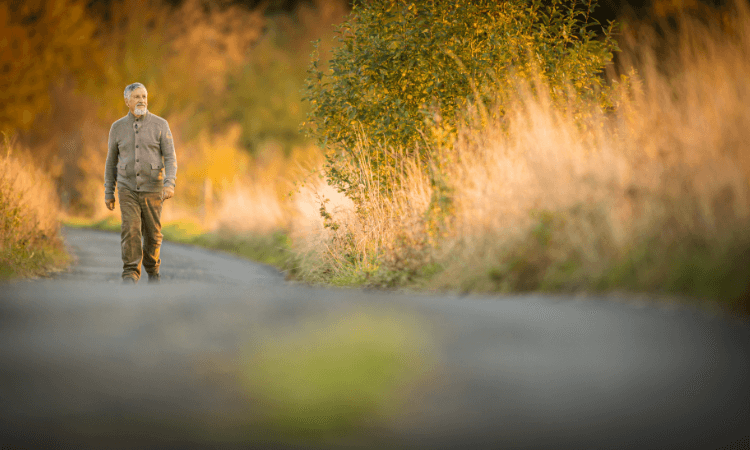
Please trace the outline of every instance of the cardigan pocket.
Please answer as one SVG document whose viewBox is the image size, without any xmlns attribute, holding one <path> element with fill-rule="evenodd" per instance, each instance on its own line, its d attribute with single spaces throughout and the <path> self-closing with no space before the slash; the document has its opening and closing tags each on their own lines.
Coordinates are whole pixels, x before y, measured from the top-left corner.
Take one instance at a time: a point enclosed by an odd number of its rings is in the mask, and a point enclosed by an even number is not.
<svg viewBox="0 0 750 450">
<path fill-rule="evenodd" d="M 152 163 L 151 166 L 151 179 L 154 181 L 162 181 L 164 177 L 164 169 L 162 164 L 158 163 Z"/>
<path fill-rule="evenodd" d="M 124 163 L 119 163 L 117 167 L 117 172 L 119 176 L 126 177 L 127 175 L 127 163 L 122 162 Z"/>
</svg>

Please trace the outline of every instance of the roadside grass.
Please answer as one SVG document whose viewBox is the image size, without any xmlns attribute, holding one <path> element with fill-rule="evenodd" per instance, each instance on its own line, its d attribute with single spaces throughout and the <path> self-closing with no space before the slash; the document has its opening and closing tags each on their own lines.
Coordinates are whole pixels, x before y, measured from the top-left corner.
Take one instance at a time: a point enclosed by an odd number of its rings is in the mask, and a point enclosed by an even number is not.
<svg viewBox="0 0 750 450">
<path fill-rule="evenodd" d="M 165 240 L 178 243 L 197 246 L 203 248 L 221 251 L 275 267 L 290 276 L 295 272 L 294 255 L 291 251 L 291 243 L 287 233 L 281 230 L 276 230 L 264 233 L 249 232 L 242 233 L 228 229 L 221 229 L 214 231 L 208 231 L 196 221 L 187 219 L 166 222 L 162 227 L 162 232 Z M 119 232 L 121 228 L 121 222 L 116 216 L 108 216 L 99 220 L 76 217 L 67 218 L 63 223 L 66 227 L 77 228 L 86 228 L 107 231 Z"/>
<path fill-rule="evenodd" d="M 176 241 L 211 249 L 219 250 L 261 263 L 273 266 L 289 275 L 294 273 L 294 259 L 290 249 L 290 241 L 287 234 L 282 231 L 277 231 L 270 234 L 259 235 L 251 234 L 236 234 L 228 230 L 205 233 L 183 241 Z"/>
<path fill-rule="evenodd" d="M 590 261 L 579 251 L 569 249 L 569 236 L 564 229 L 564 217 L 546 214 L 526 234 L 496 251 L 493 262 L 476 262 L 475 267 L 484 267 L 482 271 L 471 270 L 471 262 L 464 267 L 465 272 L 455 275 L 461 282 L 459 289 L 468 292 L 553 292 L 574 293 L 583 291 L 591 293 L 623 292 L 644 293 L 673 300 L 678 295 L 684 302 L 712 310 L 720 310 L 742 316 L 750 316 L 750 232 L 746 229 L 740 229 L 717 236 L 686 234 L 668 241 L 661 235 L 643 236 L 631 242 L 630 246 L 603 258 Z M 437 285 L 449 290 L 453 285 L 447 278 L 442 278 Z"/>
<path fill-rule="evenodd" d="M 656 31 L 633 23 L 621 37 L 623 70 L 631 74 L 629 81 L 621 84 L 616 107 L 608 111 L 571 97 L 569 107 L 554 107 L 543 82 L 535 86 L 519 85 L 518 96 L 503 103 L 505 114 L 499 121 L 487 120 L 480 109 L 468 111 L 463 129 L 429 161 L 415 162 L 403 157 L 409 150 L 386 149 L 393 158 L 401 158 L 402 172 L 388 197 L 380 195 L 380 180 L 363 169 L 371 149 L 363 149 L 358 167 L 349 168 L 360 175 L 353 197 L 363 199 L 354 209 L 320 202 L 323 225 L 319 231 L 294 242 L 301 259 L 298 277 L 311 282 L 396 288 L 411 287 L 444 290 L 498 292 L 627 292 L 677 296 L 695 304 L 750 315 L 750 156 L 750 82 L 750 15 L 744 5 L 737 3 L 729 10 L 695 17 L 686 12 L 675 19 L 677 27 Z M 359 145 L 369 145 L 364 135 Z"/>
<path fill-rule="evenodd" d="M 51 178 L 28 161 L 13 154 L 13 147 L 6 136 L 5 143 L 5 155 L 0 156 L 0 281 L 27 277 L 42 276 L 54 271 L 62 270 L 71 262 L 59 233 L 59 223 L 57 219 L 58 201 Z"/>
<path fill-rule="evenodd" d="M 1 249 L 0 254 L 0 281 L 7 281 L 12 279 L 42 276 L 63 270 L 70 262 L 70 257 L 64 249 L 59 236 L 51 238 L 44 236 L 37 239 L 18 244 L 12 247 Z"/>
</svg>

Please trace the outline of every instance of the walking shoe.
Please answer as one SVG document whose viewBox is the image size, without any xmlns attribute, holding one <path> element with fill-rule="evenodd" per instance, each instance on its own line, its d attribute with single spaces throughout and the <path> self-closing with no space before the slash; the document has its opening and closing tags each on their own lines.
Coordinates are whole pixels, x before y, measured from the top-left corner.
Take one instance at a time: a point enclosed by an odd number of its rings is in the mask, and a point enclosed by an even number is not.
<svg viewBox="0 0 750 450">
<path fill-rule="evenodd" d="M 160 275 L 159 273 L 151 274 L 149 272 L 148 277 L 148 283 L 160 283 Z"/>
<path fill-rule="evenodd" d="M 125 285 L 134 285 L 138 282 L 137 281 L 134 277 L 123 277 L 122 280 L 122 284 Z"/>
</svg>

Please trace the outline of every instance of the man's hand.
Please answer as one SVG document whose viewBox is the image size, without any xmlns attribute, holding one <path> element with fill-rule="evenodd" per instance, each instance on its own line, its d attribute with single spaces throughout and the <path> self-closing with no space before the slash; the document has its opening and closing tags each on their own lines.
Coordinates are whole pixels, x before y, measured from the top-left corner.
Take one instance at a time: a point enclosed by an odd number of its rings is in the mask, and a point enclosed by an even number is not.
<svg viewBox="0 0 750 450">
<path fill-rule="evenodd" d="M 168 186 L 167 186 L 163 188 L 162 195 L 162 199 L 165 200 L 172 198 L 174 195 L 174 187 Z"/>
<path fill-rule="evenodd" d="M 105 204 L 107 208 L 111 211 L 114 210 L 115 206 L 115 199 L 105 199 Z"/>
</svg>

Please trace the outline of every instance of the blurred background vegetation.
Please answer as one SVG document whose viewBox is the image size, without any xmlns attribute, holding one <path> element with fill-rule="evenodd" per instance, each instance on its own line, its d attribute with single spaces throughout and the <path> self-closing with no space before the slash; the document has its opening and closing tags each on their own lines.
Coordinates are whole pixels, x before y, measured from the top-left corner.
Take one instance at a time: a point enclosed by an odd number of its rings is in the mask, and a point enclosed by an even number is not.
<svg viewBox="0 0 750 450">
<path fill-rule="evenodd" d="M 322 157 L 299 130 L 310 108 L 301 98 L 314 41 L 319 39 L 319 71 L 327 68 L 335 25 L 343 23 L 352 6 L 348 0 L 162 0 L 145 3 L 133 0 L 31 0 L 0 2 L 0 27 L 3 36 L 0 57 L 0 130 L 15 138 L 13 143 L 56 181 L 64 213 L 96 217 L 106 213 L 100 204 L 101 166 L 109 124 L 126 113 L 120 94 L 124 86 L 138 80 L 149 89 L 151 111 L 168 119 L 175 131 L 181 165 L 174 214 L 206 213 L 206 203 L 217 201 L 233 182 L 266 163 L 274 167 L 266 177 L 295 178 L 279 168 L 297 166 L 287 160 L 315 162 Z M 608 1 L 594 12 L 603 24 L 625 9 L 628 3 Z M 203 170 L 208 156 L 221 152 L 223 161 Z M 252 177 L 262 176 L 256 169 Z"/>
<path fill-rule="evenodd" d="M 117 228 L 118 213 L 103 208 L 103 170 L 109 126 L 127 112 L 121 96 L 124 86 L 137 80 L 148 86 L 150 111 L 168 119 L 175 136 L 179 165 L 176 197 L 165 204 L 163 220 L 175 231 L 191 229 L 187 240 L 258 255 L 309 282 L 495 291 L 620 289 L 687 295 L 723 301 L 747 312 L 750 304 L 750 234 L 750 170 L 748 165 L 750 26 L 747 2 L 681 0 L 581 2 L 565 1 L 461 2 L 466 8 L 428 0 L 372 0 L 353 7 L 345 0 L 178 0 L 147 2 L 132 0 L 33 0 L 0 2 L 0 130 L 6 135 L 5 199 L 50 198 L 48 210 Z M 38 179 L 47 187 L 38 193 L 14 181 Z M 4 248 L 23 248 L 24 238 L 8 233 Z M 8 213 L 27 206 L 6 202 Z M 617 18 L 620 25 L 608 31 L 608 21 Z"/>
<path fill-rule="evenodd" d="M 0 26 L 3 42 L 0 64 L 0 126 L 3 132 L 14 137 L 15 145 L 31 156 L 36 164 L 55 178 L 64 211 L 74 215 L 100 216 L 102 165 L 109 125 L 127 112 L 121 94 L 124 86 L 138 80 L 146 85 L 150 93 L 150 111 L 168 119 L 176 134 L 180 164 L 177 199 L 180 207 L 194 213 L 222 193 L 234 181 L 246 175 L 251 164 L 257 166 L 298 153 L 315 152 L 298 130 L 306 114 L 301 92 L 313 39 L 327 40 L 334 24 L 340 22 L 349 9 L 345 1 L 281 2 L 224 2 L 193 0 L 170 2 L 52 0 L 0 3 Z"/>
</svg>

